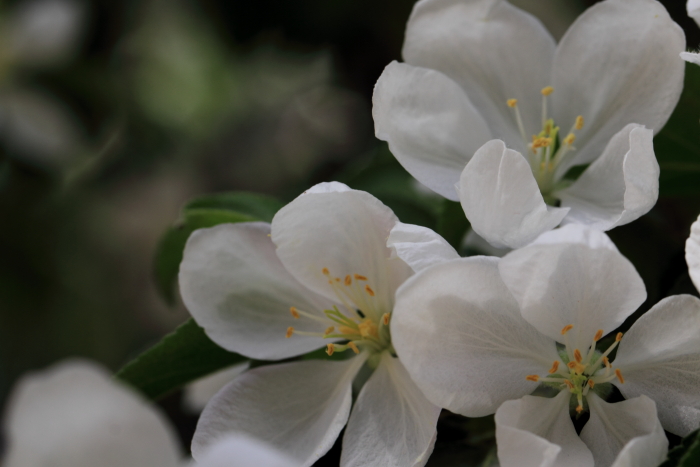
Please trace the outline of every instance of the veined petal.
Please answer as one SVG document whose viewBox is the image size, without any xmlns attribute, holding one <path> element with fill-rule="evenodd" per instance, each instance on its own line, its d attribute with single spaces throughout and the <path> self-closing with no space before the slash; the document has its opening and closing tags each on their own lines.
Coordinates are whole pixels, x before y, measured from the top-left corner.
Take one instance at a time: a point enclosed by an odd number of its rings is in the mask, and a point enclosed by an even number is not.
<svg viewBox="0 0 700 467">
<path fill-rule="evenodd" d="M 499 277 L 497 266 L 499 259 L 490 257 L 471 257 L 436 265 L 422 271 L 410 279 L 399 289 L 391 324 L 393 344 L 402 362 L 417 385 L 434 404 L 470 417 L 476 417 L 492 414 L 502 402 L 531 393 L 538 384 L 525 379 L 530 374 L 544 375 L 558 357 L 554 341 L 541 334 L 523 319 L 515 301 Z"/>
<path fill-rule="evenodd" d="M 495 247 L 504 247 L 519 248 L 529 243 L 542 233 L 556 227 L 569 212 L 568 208 L 557 208 L 546 205 L 528 163 L 520 153 L 506 148 L 505 144 L 499 140 L 493 140 L 481 147 L 467 165 L 462 173 L 459 186 L 461 203 L 466 215 L 475 231 Z"/>
<path fill-rule="evenodd" d="M 550 70 L 556 44 L 539 20 L 506 2 L 499 0 L 423 0 L 416 3 L 407 26 L 403 52 L 404 59 L 409 64 L 437 70 L 447 75 L 461 86 L 489 125 L 494 137 L 505 140 L 509 146 L 526 151 L 525 142 L 520 135 L 511 109 L 506 104 L 508 99 L 517 99 L 527 135 L 539 132 L 541 127 L 541 89 L 551 84 Z"/>
<path fill-rule="evenodd" d="M 558 244 L 536 244 L 511 252 L 502 259 L 499 265 L 501 277 L 519 304 L 523 317 L 542 333 L 560 342 L 567 340 L 573 348 L 585 352 L 590 346 L 597 331 L 602 329 L 605 335 L 616 328 L 645 301 L 646 295 L 644 283 L 632 264 L 621 254 L 603 245 L 595 248 L 579 243 L 562 243 Z M 568 325 L 574 325 L 564 339 L 561 331 Z"/>
<path fill-rule="evenodd" d="M 700 290 L 700 216 L 692 225 L 689 238 L 687 239 L 685 247 L 685 256 L 689 271 L 690 276 L 697 289 Z"/>
<path fill-rule="evenodd" d="M 184 390 L 183 399 L 183 404 L 190 412 L 198 414 L 202 411 L 211 398 L 217 393 L 226 385 L 249 368 L 250 362 L 237 364 L 201 378 L 187 385 Z"/>
<path fill-rule="evenodd" d="M 264 366 L 246 372 L 223 389 L 211 400 L 200 417 L 193 440 L 192 451 L 196 460 L 206 452 L 206 448 L 230 433 L 242 433 L 265 442 L 285 455 L 291 457 L 302 467 L 309 467 L 329 450 L 347 421 L 351 404 L 351 382 L 368 357 L 364 353 L 345 361 L 306 361 Z"/>
<path fill-rule="evenodd" d="M 600 230 L 608 230 L 633 221 L 649 211 L 658 199 L 660 169 L 654 153 L 653 144 L 653 132 L 635 124 L 630 124 L 613 136 L 602 155 L 587 168 L 576 182 L 568 188 L 556 194 L 561 200 L 562 206 L 572 208 L 563 222 L 585 224 Z"/>
<path fill-rule="evenodd" d="M 287 327 L 299 325 L 289 311 L 292 306 L 323 317 L 322 310 L 332 307 L 332 303 L 302 286 L 284 267 L 276 255 L 274 245 L 269 237 L 270 227 L 268 223 L 249 223 L 225 224 L 195 231 L 190 237 L 185 248 L 179 274 L 180 291 L 185 305 L 194 318 L 212 340 L 225 349 L 258 359 L 280 359 L 302 354 L 327 345 L 322 337 L 296 335 L 292 338 L 286 339 Z M 308 319 L 303 322 L 304 331 L 323 332 L 327 324 Z"/>
<path fill-rule="evenodd" d="M 577 154 L 568 161 L 567 166 L 588 163 L 599 157 L 610 139 L 628 124 L 635 121 L 657 133 L 663 127 L 677 103 L 683 86 L 684 64 L 677 59 L 679 53 L 685 50 L 685 38 L 682 29 L 672 20 L 664 7 L 656 0 L 607 0 L 591 7 L 578 18 L 562 39 L 557 49 L 553 65 L 553 111 L 555 120 L 563 129 L 573 125 L 578 115 L 584 116 L 586 124 L 577 135 Z"/>
<path fill-rule="evenodd" d="M 459 85 L 438 71 L 392 62 L 385 69 L 375 86 L 373 98 L 373 115 L 377 138 L 388 142 L 391 151 L 400 163 L 419 181 L 444 197 L 457 201 L 458 196 L 455 186 L 465 165 L 477 149 L 492 137 L 484 120 Z"/>
<path fill-rule="evenodd" d="M 637 320 L 620 342 L 614 366 L 620 369 L 624 377 L 624 384 L 614 381 L 624 396 L 628 398 L 646 395 L 655 400 L 661 422 L 665 429 L 681 436 L 685 436 L 700 426 L 700 395 L 697 390 L 700 385 L 700 299 L 689 295 L 680 295 L 665 298 Z"/>
<path fill-rule="evenodd" d="M 504 402 L 498 409 L 495 415 L 498 456 L 501 467 L 593 467 L 593 456 L 577 434 L 569 415 L 569 405 L 570 393 L 562 390 L 557 396 L 551 399 L 533 396 L 525 396 L 520 399 Z"/>
<path fill-rule="evenodd" d="M 581 224 L 567 224 L 557 229 L 546 232 L 538 237 L 531 245 L 569 244 L 580 244 L 593 249 L 601 248 L 608 249 L 615 252 L 620 252 L 610 238 L 605 233 Z"/>
<path fill-rule="evenodd" d="M 375 314 L 377 319 L 384 313 L 391 312 L 395 290 L 412 272 L 411 268 L 398 258 L 391 259 L 391 249 L 387 247 L 387 239 L 398 220 L 390 209 L 368 193 L 354 190 L 336 192 L 316 193 L 310 190 L 293 201 L 278 212 L 272 221 L 272 240 L 277 247 L 277 255 L 290 273 L 305 286 L 332 300 L 339 301 L 337 287 L 359 296 L 358 300 L 367 301 L 370 309 L 361 311 Z M 355 278 L 356 274 L 364 277 L 359 283 Z M 345 278 L 349 279 L 349 285 L 345 286 Z M 337 285 L 331 285 L 328 281 L 335 281 Z"/>
<path fill-rule="evenodd" d="M 251 467 L 255 466 L 264 467 L 298 467 L 299 463 L 282 454 L 267 444 L 250 437 L 241 434 L 226 436 L 208 448 L 196 463 L 192 462 L 191 467 Z"/>
<path fill-rule="evenodd" d="M 408 373 L 399 360 L 384 352 L 377 368 L 361 390 L 351 414 L 343 440 L 343 449 L 340 463 L 341 467 L 423 467 L 432 452 L 440 408 L 429 402 L 411 379 Z"/>
<path fill-rule="evenodd" d="M 668 442 L 657 416 L 654 401 L 644 396 L 615 403 L 607 403 L 591 391 L 587 397 L 590 410 L 590 418 L 584 427 L 580 435 L 593 454 L 596 466 L 605 466 L 656 467 L 666 458 Z"/>
<path fill-rule="evenodd" d="M 696 23 L 700 24 L 700 0 L 688 0 L 686 5 L 687 11 L 688 16 L 694 19 Z"/>
<path fill-rule="evenodd" d="M 394 255 L 402 260 L 417 272 L 432 265 L 461 258 L 455 250 L 447 241 L 434 231 L 425 227 L 397 222 L 391 231 L 387 243 L 388 247 L 393 249 Z"/>
<path fill-rule="evenodd" d="M 180 455 L 176 436 L 163 415 L 154 407 L 130 390 L 115 382 L 105 370 L 91 363 L 73 360 L 60 363 L 47 370 L 25 376 L 15 388 L 9 400 L 7 415 L 4 421 L 4 432 L 7 436 L 6 452 L 3 461 L 3 467 L 45 466 L 100 467 L 173 467 L 178 463 Z"/>
</svg>

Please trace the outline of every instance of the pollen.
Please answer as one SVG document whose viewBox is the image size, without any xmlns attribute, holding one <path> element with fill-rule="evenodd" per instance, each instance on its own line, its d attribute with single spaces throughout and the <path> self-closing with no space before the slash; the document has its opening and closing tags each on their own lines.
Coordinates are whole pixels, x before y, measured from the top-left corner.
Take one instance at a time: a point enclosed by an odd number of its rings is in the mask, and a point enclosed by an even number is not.
<svg viewBox="0 0 700 467">
<path fill-rule="evenodd" d="M 591 389 L 593 389 L 595 384 L 596 383 L 592 380 L 590 378 L 587 382 L 587 383 Z"/>
<path fill-rule="evenodd" d="M 601 329 L 596 332 L 596 333 L 593 340 L 596 342 L 600 340 L 602 338 L 603 334 L 604 331 Z"/>
<path fill-rule="evenodd" d="M 365 289 L 366 293 L 372 297 L 376 296 L 375 295 L 375 293 L 373 290 L 369 285 L 365 285 Z"/>
<path fill-rule="evenodd" d="M 621 340 L 623 336 L 623 333 L 622 332 L 618 332 L 616 336 L 616 342 L 622 341 Z"/>
<path fill-rule="evenodd" d="M 576 130 L 580 130 L 583 128 L 584 124 L 584 118 L 581 116 L 577 116 L 575 123 L 575 128 Z"/>
<path fill-rule="evenodd" d="M 567 325 L 562 329 L 561 334 L 564 335 L 568 333 L 572 328 L 573 330 L 573 326 L 574 325 L 571 324 Z"/>
<path fill-rule="evenodd" d="M 554 88 L 551 86 L 547 86 L 541 90 L 541 94 L 544 96 L 548 96 L 552 94 L 554 92 Z"/>
<path fill-rule="evenodd" d="M 338 284 L 339 283 L 341 282 L 341 279 L 338 277 L 336 277 L 335 280 Z"/>
<path fill-rule="evenodd" d="M 364 337 L 378 337 L 377 327 L 375 323 L 371 320 L 366 320 L 361 323 L 358 326 L 360 334 Z"/>
<path fill-rule="evenodd" d="M 575 359 L 577 363 L 581 363 L 582 361 L 582 356 L 580 351 L 578 350 L 580 349 L 575 349 L 573 354 Z"/>
<path fill-rule="evenodd" d="M 624 384 L 624 378 L 622 374 L 620 369 L 615 369 L 615 374 L 618 380 L 619 380 L 621 384 Z"/>
<path fill-rule="evenodd" d="M 539 376 L 537 375 L 527 375 L 526 378 L 527 381 L 538 382 L 539 380 Z"/>
<path fill-rule="evenodd" d="M 357 346 L 354 342 L 350 341 L 347 345 L 355 354 L 359 354 L 360 352 Z"/>
<path fill-rule="evenodd" d="M 354 276 L 355 280 L 360 281 L 367 281 L 367 277 L 358 274 L 354 274 Z"/>
<path fill-rule="evenodd" d="M 350 275 L 347 275 L 344 280 L 344 284 L 347 286 L 350 286 L 352 283 L 352 279 Z"/>
<path fill-rule="evenodd" d="M 563 140 L 564 143 L 569 146 L 573 145 L 576 139 L 576 137 L 573 133 L 569 133 Z"/>
<path fill-rule="evenodd" d="M 548 372 L 549 374 L 553 374 L 557 372 L 559 367 L 559 361 L 554 361 L 551 368 L 550 368 Z"/>
<path fill-rule="evenodd" d="M 290 338 L 293 334 L 294 332 L 294 328 L 290 326 L 290 327 L 287 328 L 286 334 L 286 338 Z"/>
<path fill-rule="evenodd" d="M 327 335 L 333 333 L 335 329 L 334 326 L 329 326 L 323 333 Z"/>
<path fill-rule="evenodd" d="M 603 361 L 605 366 L 608 368 L 612 367 L 611 366 L 608 358 L 607 357 L 603 357 Z"/>
<path fill-rule="evenodd" d="M 508 99 L 507 101 L 507 105 L 512 108 L 515 108 L 517 105 L 518 100 L 516 99 Z"/>
<path fill-rule="evenodd" d="M 575 410 L 579 414 L 583 412 L 583 407 L 582 405 L 578 405 Z"/>
<path fill-rule="evenodd" d="M 356 334 L 356 330 L 352 328 L 345 326 L 340 326 L 338 329 L 341 334 Z"/>
<path fill-rule="evenodd" d="M 325 275 L 329 275 L 330 273 L 328 269 L 328 268 L 323 267 L 325 268 L 322 269 L 322 273 Z"/>
<path fill-rule="evenodd" d="M 536 138 L 535 138 L 532 144 L 532 149 L 537 149 L 541 147 L 546 147 L 551 146 L 553 142 L 553 138 L 543 137 L 538 137 Z"/>
<path fill-rule="evenodd" d="M 564 384 L 566 385 L 569 390 L 573 390 L 574 388 L 574 386 L 572 382 L 567 379 L 568 380 L 564 380 Z"/>
<path fill-rule="evenodd" d="M 296 319 L 299 319 L 300 315 L 298 311 L 294 306 L 290 307 L 290 312 L 292 316 Z"/>
<path fill-rule="evenodd" d="M 389 313 L 385 313 L 382 317 L 382 323 L 386 326 L 388 326 L 390 321 L 390 317 Z"/>
<path fill-rule="evenodd" d="M 332 344 L 327 344 L 326 352 L 328 356 L 332 356 L 334 354 L 335 350 L 335 345 L 331 343 Z"/>
</svg>

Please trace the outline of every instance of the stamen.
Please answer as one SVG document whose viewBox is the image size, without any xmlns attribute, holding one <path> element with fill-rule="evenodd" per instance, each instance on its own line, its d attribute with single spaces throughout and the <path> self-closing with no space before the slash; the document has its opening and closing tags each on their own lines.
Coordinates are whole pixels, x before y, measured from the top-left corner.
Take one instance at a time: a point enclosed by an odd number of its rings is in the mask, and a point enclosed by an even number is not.
<svg viewBox="0 0 700 467">
<path fill-rule="evenodd" d="M 286 334 L 286 338 L 290 338 L 293 334 L 294 332 L 294 328 L 290 326 L 290 327 L 287 328 Z"/>
<path fill-rule="evenodd" d="M 345 278 L 344 283 L 346 286 L 350 286 L 352 284 L 352 280 L 350 275 L 347 275 Z"/>
<path fill-rule="evenodd" d="M 533 151 L 542 147 L 546 147 L 550 146 L 554 143 L 553 142 L 552 138 L 544 137 L 538 137 L 533 140 L 532 147 Z"/>
<path fill-rule="evenodd" d="M 341 282 L 341 279 L 338 277 L 336 277 L 335 280 L 338 284 L 339 283 Z"/>
<path fill-rule="evenodd" d="M 615 369 L 615 374 L 617 378 L 620 382 L 622 384 L 624 384 L 624 380 L 625 381 L 623 377 L 620 369 Z"/>
<path fill-rule="evenodd" d="M 293 306 L 291 307 L 290 308 L 290 312 L 294 319 L 299 319 L 300 315 L 297 309 Z"/>
<path fill-rule="evenodd" d="M 330 274 L 329 269 L 324 267 L 322 270 L 322 273 L 327 276 Z"/>
<path fill-rule="evenodd" d="M 577 395 L 578 406 L 577 406 L 576 411 L 579 415 L 580 414 L 583 412 L 583 404 L 582 393 L 579 392 Z"/>
<path fill-rule="evenodd" d="M 575 409 L 578 414 L 582 413 L 583 411 L 583 407 L 579 402 L 579 405 L 575 408 L 577 409 Z"/>
<path fill-rule="evenodd" d="M 360 352 L 358 348 L 355 343 L 351 341 L 347 345 L 355 354 L 359 354 Z"/>
<path fill-rule="evenodd" d="M 328 356 L 332 356 L 334 354 L 335 350 L 335 344 L 330 343 L 332 344 L 327 344 L 326 352 Z"/>
<path fill-rule="evenodd" d="M 563 140 L 564 143 L 569 146 L 572 146 L 575 141 L 576 137 L 573 133 L 569 133 Z"/>
<path fill-rule="evenodd" d="M 338 329 L 338 331 L 342 334 L 357 334 L 358 332 L 358 330 L 345 326 L 340 326 Z"/>
<path fill-rule="evenodd" d="M 577 116 L 575 123 L 575 129 L 580 131 L 583 128 L 584 124 L 584 118 L 581 116 Z"/>
<path fill-rule="evenodd" d="M 333 333 L 335 329 L 334 326 L 329 326 L 323 333 L 327 335 Z"/>
<path fill-rule="evenodd" d="M 557 372 L 559 367 L 560 362 L 558 360 L 553 362 L 552 366 L 548 372 L 549 374 L 553 374 Z"/>
<path fill-rule="evenodd" d="M 594 337 L 594 342 L 596 342 L 600 340 L 602 338 L 603 334 L 604 331 L 601 329 L 597 331 Z"/>
<path fill-rule="evenodd" d="M 589 379 L 587 382 L 588 386 L 592 389 L 594 388 L 595 382 L 593 380 Z"/>
<path fill-rule="evenodd" d="M 564 335 L 568 333 L 573 327 L 573 326 L 574 325 L 570 324 L 568 325 L 567 325 L 562 329 L 561 334 Z"/>
<path fill-rule="evenodd" d="M 516 99 L 508 99 L 507 101 L 507 105 L 512 108 L 515 108 L 517 105 L 518 100 Z"/>
<path fill-rule="evenodd" d="M 373 321 L 368 319 L 364 321 L 358 325 L 359 330 L 362 337 L 369 337 L 378 338 L 378 330 L 376 325 Z"/>
<path fill-rule="evenodd" d="M 527 143 L 527 139 L 526 134 L 523 123 L 517 104 L 517 99 L 507 99 L 507 105 L 513 109 L 518 129 L 523 140 Z"/>
<path fill-rule="evenodd" d="M 548 115 L 547 106 L 547 97 L 553 93 L 554 87 L 548 86 L 541 90 L 542 96 L 543 96 L 542 101 L 542 126 L 544 127 L 547 120 L 547 113 Z"/>
<path fill-rule="evenodd" d="M 390 315 L 389 313 L 385 313 L 382 317 L 382 323 L 386 326 L 388 326 L 390 321 Z"/>
<path fill-rule="evenodd" d="M 526 378 L 527 381 L 538 382 L 539 380 L 539 376 L 537 375 L 530 375 L 526 376 Z"/>
<path fill-rule="evenodd" d="M 544 96 L 548 96 L 552 94 L 554 92 L 554 88 L 551 86 L 547 86 L 541 90 L 541 94 Z"/>
<path fill-rule="evenodd" d="M 566 379 L 568 380 L 564 380 L 564 384 L 566 385 L 569 390 L 573 390 L 574 389 L 574 385 L 573 384 L 570 380 Z"/>
<path fill-rule="evenodd" d="M 373 290 L 369 285 L 365 285 L 365 290 L 367 293 L 369 295 L 373 297 L 375 296 L 375 292 Z"/>
<path fill-rule="evenodd" d="M 355 280 L 360 281 L 367 281 L 368 279 L 364 276 L 358 274 L 354 274 L 354 276 Z"/>
<path fill-rule="evenodd" d="M 616 336 L 616 342 L 618 342 L 622 339 L 623 335 L 623 333 L 622 332 L 618 332 Z"/>
<path fill-rule="evenodd" d="M 574 358 L 578 364 L 582 362 L 582 356 L 580 351 L 578 350 L 580 349 L 575 349 L 574 352 Z"/>
</svg>

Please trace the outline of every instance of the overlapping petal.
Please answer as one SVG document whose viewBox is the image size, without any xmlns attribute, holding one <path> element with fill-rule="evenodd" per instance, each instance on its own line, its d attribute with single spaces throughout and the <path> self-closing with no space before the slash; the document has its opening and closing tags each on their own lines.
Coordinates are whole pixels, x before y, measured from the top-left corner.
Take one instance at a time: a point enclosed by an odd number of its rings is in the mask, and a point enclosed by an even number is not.
<svg viewBox="0 0 700 467">
<path fill-rule="evenodd" d="M 528 374 L 541 374 L 547 371 L 558 357 L 554 341 L 541 334 L 523 319 L 515 301 L 501 280 L 498 271 L 498 258 L 471 257 L 437 265 L 420 272 L 399 289 L 391 325 L 393 343 L 402 362 L 417 385 L 434 404 L 467 416 L 476 417 L 493 413 L 502 402 L 531 393 L 538 384 L 525 380 Z"/>
<path fill-rule="evenodd" d="M 384 352 L 377 368 L 361 390 L 351 414 L 343 441 L 343 450 L 340 463 L 341 467 L 422 467 L 426 463 L 434 445 L 437 419 L 441 409 L 429 402 L 411 379 L 408 373 L 399 360 Z"/>
<path fill-rule="evenodd" d="M 658 198 L 660 169 L 653 150 L 653 132 L 635 124 L 629 124 L 611 139 L 602 155 L 590 165 L 572 186 L 556 194 L 561 200 L 561 205 L 571 209 L 564 221 L 584 224 L 599 230 L 608 230 L 635 220 L 653 207 Z"/>
<path fill-rule="evenodd" d="M 223 438 L 208 449 L 200 458 L 198 462 L 192 463 L 190 467 L 298 467 L 298 462 L 278 452 L 266 444 L 244 435 L 231 435 Z"/>
<path fill-rule="evenodd" d="M 479 147 L 491 138 L 491 133 L 482 117 L 472 104 L 462 88 L 449 78 L 438 71 L 392 62 L 385 69 L 375 86 L 373 98 L 373 115 L 377 138 L 387 141 L 392 153 L 411 175 L 425 185 L 446 198 L 457 201 L 458 195 L 455 186 L 465 165 Z"/>
<path fill-rule="evenodd" d="M 259 367 L 243 374 L 219 392 L 210 402 L 201 415 L 193 440 L 192 448 L 193 456 L 198 460 L 213 443 L 230 433 L 243 433 L 269 444 L 283 454 L 292 458 L 302 467 L 309 467 L 331 447 L 348 419 L 351 403 L 351 382 L 367 358 L 362 354 L 346 361 L 305 361 Z"/>
<path fill-rule="evenodd" d="M 403 56 L 407 63 L 440 71 L 462 86 L 491 129 L 494 138 L 504 139 L 509 146 L 523 151 L 527 149 L 519 133 L 510 108 L 506 104 L 507 99 L 516 98 L 525 122 L 540 122 L 541 98 L 539 91 L 550 84 L 551 65 L 555 49 L 555 42 L 539 20 L 502 0 L 422 0 L 416 4 L 407 25 Z M 536 128 L 526 127 L 528 134 L 539 133 L 539 124 Z"/>
<path fill-rule="evenodd" d="M 700 290 L 700 216 L 691 226 L 691 229 L 689 237 L 686 241 L 685 250 L 685 256 L 689 271 L 690 276 L 697 289 Z"/>
<path fill-rule="evenodd" d="M 250 364 L 248 361 L 243 363 L 234 365 L 199 379 L 187 385 L 183 392 L 183 404 L 186 409 L 199 415 L 211 398 L 230 382 L 249 368 Z"/>
<path fill-rule="evenodd" d="M 686 435 L 700 426 L 700 395 L 697 390 L 700 385 L 700 299 L 689 295 L 666 297 L 638 319 L 626 334 L 620 343 L 614 365 L 621 370 L 625 380 L 624 384 L 614 382 L 625 397 L 630 398 L 645 395 L 653 399 L 656 403 L 660 420 L 665 429 L 681 436 Z"/>
<path fill-rule="evenodd" d="M 305 288 L 286 270 L 276 255 L 274 245 L 269 237 L 270 225 L 263 223 L 241 223 L 237 224 L 224 224 L 194 232 L 188 240 L 180 267 L 179 282 L 181 295 L 189 312 L 212 340 L 225 349 L 258 359 L 279 359 L 301 354 L 325 346 L 327 342 L 321 337 L 297 336 L 293 339 L 285 339 L 287 327 L 297 324 L 289 311 L 291 306 L 322 316 L 322 311 L 332 306 L 331 302 Z M 325 324 L 307 320 L 305 330 L 322 332 Z"/>
<path fill-rule="evenodd" d="M 425 227 L 398 222 L 391 231 L 386 244 L 394 251 L 394 255 L 402 260 L 417 272 L 432 265 L 461 258 L 456 251 L 447 241 L 434 231 Z"/>
<path fill-rule="evenodd" d="M 493 245 L 499 247 L 519 248 L 531 242 L 540 234 L 557 226 L 568 213 L 569 208 L 557 208 L 546 205 L 529 165 L 523 156 L 517 152 L 506 148 L 505 144 L 499 140 L 493 140 L 481 147 L 467 165 L 460 178 L 460 200 L 465 213 L 475 231 Z"/>
<path fill-rule="evenodd" d="M 577 116 L 582 115 L 587 123 L 577 137 L 578 152 L 567 166 L 591 162 L 601 155 L 609 140 L 628 124 L 634 122 L 659 132 L 678 102 L 683 85 L 684 65 L 677 57 L 685 48 L 685 38 L 682 29 L 672 20 L 664 7 L 656 0 L 606 0 L 591 7 L 582 14 L 568 30 L 557 48 L 553 63 L 553 111 L 555 120 L 563 129 L 573 125 Z"/>
<path fill-rule="evenodd" d="M 594 248 L 578 243 L 534 244 L 512 252 L 502 258 L 499 267 L 502 279 L 517 301 L 524 318 L 541 332 L 553 339 L 562 342 L 562 331 L 565 326 L 573 325 L 567 336 L 572 347 L 583 351 L 591 345 L 594 336 L 600 328 L 606 333 L 615 329 L 645 301 L 646 295 L 644 283 L 632 264 L 622 255 L 604 245 Z"/>
</svg>

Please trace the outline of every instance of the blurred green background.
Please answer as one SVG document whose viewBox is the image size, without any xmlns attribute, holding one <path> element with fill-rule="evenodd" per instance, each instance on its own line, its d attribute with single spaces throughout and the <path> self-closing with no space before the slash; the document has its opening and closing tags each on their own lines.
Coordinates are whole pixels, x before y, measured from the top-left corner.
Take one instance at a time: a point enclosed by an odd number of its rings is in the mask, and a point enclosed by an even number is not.
<svg viewBox="0 0 700 467">
<path fill-rule="evenodd" d="M 177 221 L 184 202 L 198 194 L 242 190 L 273 195 L 285 203 L 314 183 L 337 179 L 373 193 L 394 209 L 402 220 L 435 227 L 449 207 L 413 182 L 373 134 L 371 99 L 373 86 L 385 65 L 400 57 L 404 28 L 414 0 L 157 0 L 93 1 L 44 0 L 0 2 L 0 402 L 19 375 L 69 356 L 88 357 L 116 369 L 189 317 L 180 302 L 170 307 L 157 292 L 152 261 L 161 235 Z M 687 275 L 682 249 L 691 222 L 700 212 L 700 72 L 690 68 L 682 104 L 656 143 L 662 173 L 660 202 L 646 217 L 612 232 L 612 237 L 640 271 L 650 292 L 645 308 L 671 293 L 694 292 Z M 539 16 L 557 39 L 592 0 L 512 0 L 517 5 Z M 686 15 L 684 0 L 663 2 L 686 32 L 690 49 L 700 45 L 700 30 Z M 191 429 L 192 419 L 181 419 L 183 433 Z"/>
</svg>

